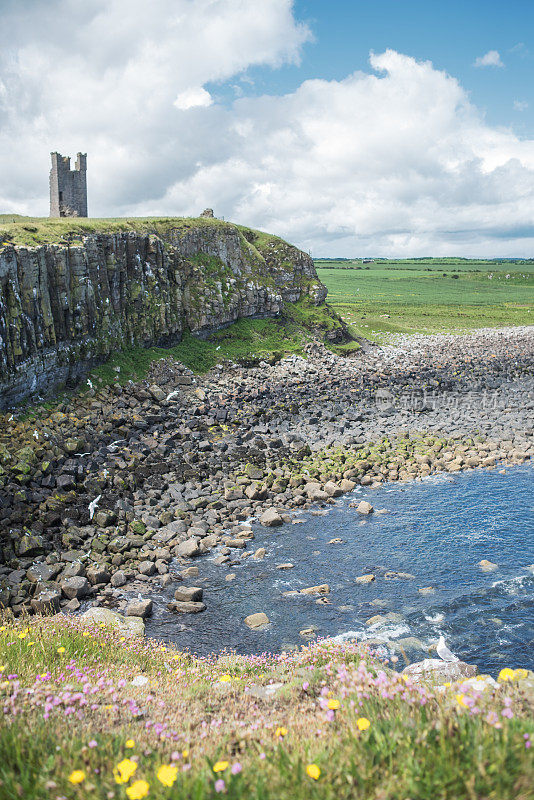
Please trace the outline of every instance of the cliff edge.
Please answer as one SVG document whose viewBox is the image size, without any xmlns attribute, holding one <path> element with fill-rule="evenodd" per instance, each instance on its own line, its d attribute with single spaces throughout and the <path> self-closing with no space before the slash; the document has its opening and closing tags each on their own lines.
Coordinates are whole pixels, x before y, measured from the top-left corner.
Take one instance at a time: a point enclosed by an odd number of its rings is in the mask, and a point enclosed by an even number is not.
<svg viewBox="0 0 534 800">
<path fill-rule="evenodd" d="M 177 343 L 187 329 L 200 338 L 243 317 L 274 317 L 280 314 L 285 303 L 307 298 L 315 305 L 323 304 L 327 290 L 319 281 L 311 257 L 277 237 L 216 219 L 35 220 L 10 216 L 0 217 L 0 408 L 16 403 L 35 393 L 46 394 L 67 383 L 74 383 L 96 364 L 104 361 L 112 353 L 130 346 L 165 346 Z"/>
</svg>

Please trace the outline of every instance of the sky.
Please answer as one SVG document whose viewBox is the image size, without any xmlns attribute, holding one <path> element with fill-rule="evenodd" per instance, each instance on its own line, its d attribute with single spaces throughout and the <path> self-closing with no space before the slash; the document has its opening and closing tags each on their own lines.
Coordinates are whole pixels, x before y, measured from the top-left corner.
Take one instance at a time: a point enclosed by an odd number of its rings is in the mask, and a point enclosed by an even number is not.
<svg viewBox="0 0 534 800">
<path fill-rule="evenodd" d="M 319 257 L 456 255 L 534 257 L 534 0 L 449 0 L 445 3 L 416 0 L 149 0 L 0 0 L 0 212 L 47 216 L 50 151 L 75 157 L 77 151 L 87 152 L 90 216 L 195 216 L 208 206 L 220 217 L 275 233 Z"/>
</svg>

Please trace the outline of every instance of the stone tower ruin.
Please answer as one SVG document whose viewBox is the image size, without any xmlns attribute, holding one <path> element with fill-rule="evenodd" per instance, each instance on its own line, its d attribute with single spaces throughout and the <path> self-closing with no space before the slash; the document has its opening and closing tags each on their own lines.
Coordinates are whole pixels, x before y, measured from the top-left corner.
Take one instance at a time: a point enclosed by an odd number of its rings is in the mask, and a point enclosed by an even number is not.
<svg viewBox="0 0 534 800">
<path fill-rule="evenodd" d="M 64 157 L 56 152 L 51 152 L 52 167 L 50 173 L 50 217 L 87 217 L 87 183 L 86 178 L 87 154 L 78 153 L 74 169 L 70 169 L 70 157 Z"/>
</svg>

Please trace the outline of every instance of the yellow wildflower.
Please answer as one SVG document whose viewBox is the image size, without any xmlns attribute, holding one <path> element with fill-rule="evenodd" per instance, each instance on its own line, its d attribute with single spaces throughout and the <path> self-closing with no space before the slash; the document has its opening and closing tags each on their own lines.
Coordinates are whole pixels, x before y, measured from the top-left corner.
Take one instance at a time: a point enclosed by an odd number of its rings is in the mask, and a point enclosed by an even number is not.
<svg viewBox="0 0 534 800">
<path fill-rule="evenodd" d="M 120 762 L 119 762 L 113 771 L 116 783 L 120 784 L 127 783 L 134 774 L 137 769 L 137 763 L 131 759 L 124 759 Z"/>
<path fill-rule="evenodd" d="M 370 726 L 370 721 L 366 718 L 361 717 L 363 718 L 358 718 L 356 723 L 359 730 L 362 731 L 367 730 Z"/>
<path fill-rule="evenodd" d="M 74 770 L 70 775 L 68 779 L 71 784 L 80 784 L 85 780 L 86 776 L 85 772 L 82 770 Z"/>
<path fill-rule="evenodd" d="M 278 727 L 275 731 L 275 736 L 278 737 L 284 737 L 286 736 L 288 732 L 286 728 L 284 727 Z"/>
<path fill-rule="evenodd" d="M 500 672 L 498 676 L 498 681 L 503 682 L 510 681 L 514 679 L 514 670 L 510 668 L 503 668 Z"/>
<path fill-rule="evenodd" d="M 6 670 L 7 666 L 8 665 L 0 665 L 0 673 L 2 673 Z"/>
<path fill-rule="evenodd" d="M 128 739 L 127 741 L 126 739 L 125 746 L 127 748 L 133 748 L 135 745 L 135 741 L 132 739 Z"/>
<path fill-rule="evenodd" d="M 177 778 L 178 768 L 172 765 L 162 765 L 157 772 L 157 778 L 164 786 L 168 787 L 172 787 Z"/>
<path fill-rule="evenodd" d="M 28 634 L 24 631 L 22 631 L 18 634 L 18 638 L 20 639 L 24 639 L 27 635 Z"/>
<path fill-rule="evenodd" d="M 459 705 L 465 708 L 469 707 L 467 703 L 465 701 L 465 696 L 462 694 L 456 694 L 456 699 Z"/>
<path fill-rule="evenodd" d="M 130 786 L 126 790 L 126 794 L 129 800 L 142 800 L 142 798 L 145 798 L 149 791 L 149 785 L 146 781 L 141 779 L 136 781 Z"/>
<path fill-rule="evenodd" d="M 186 761 L 189 757 L 189 751 L 188 749 L 184 749 L 182 752 L 182 756 Z"/>
<path fill-rule="evenodd" d="M 333 710 L 337 710 L 340 708 L 340 704 L 339 700 L 335 699 L 329 699 L 327 705 L 328 709 Z"/>
<path fill-rule="evenodd" d="M 320 768 L 315 764 L 309 764 L 306 768 L 306 772 L 308 776 L 314 780 L 318 780 L 321 774 Z"/>
<path fill-rule="evenodd" d="M 61 646 L 62 647 L 57 648 L 57 653 L 60 654 L 64 653 L 65 651 L 65 647 Z"/>
<path fill-rule="evenodd" d="M 528 677 L 529 673 L 527 669 L 521 668 L 517 668 L 519 669 L 514 670 L 514 679 L 517 680 L 522 680 Z"/>
<path fill-rule="evenodd" d="M 87 631 L 83 631 L 82 636 L 85 637 L 89 636 L 91 634 Z"/>
<path fill-rule="evenodd" d="M 227 682 L 231 681 L 231 677 L 229 674 L 225 674 L 221 676 L 220 675 L 219 681 L 222 682 Z"/>
<path fill-rule="evenodd" d="M 215 773 L 221 772 L 227 769 L 229 765 L 229 761 L 219 761 L 214 764 L 213 769 Z"/>
</svg>

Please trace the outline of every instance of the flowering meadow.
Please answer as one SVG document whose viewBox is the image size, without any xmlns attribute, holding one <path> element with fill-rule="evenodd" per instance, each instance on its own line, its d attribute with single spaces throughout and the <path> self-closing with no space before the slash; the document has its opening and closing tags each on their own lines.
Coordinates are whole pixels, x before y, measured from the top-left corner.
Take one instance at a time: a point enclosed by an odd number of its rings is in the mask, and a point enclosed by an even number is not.
<svg viewBox="0 0 534 800">
<path fill-rule="evenodd" d="M 0 702 L 4 710 L 0 730 L 0 799 L 5 800 L 163 799 L 198 800 L 220 797 L 266 800 L 308 800 L 315 798 L 396 800 L 505 798 L 534 799 L 534 675 L 524 670 L 503 669 L 496 681 L 485 677 L 445 686 L 422 684 L 390 670 L 362 645 L 322 641 L 289 653 L 245 657 L 225 652 L 203 660 L 148 639 L 127 639 L 105 627 L 87 628 L 75 619 L 58 616 L 51 618 L 35 618 L 0 623 Z"/>
</svg>

